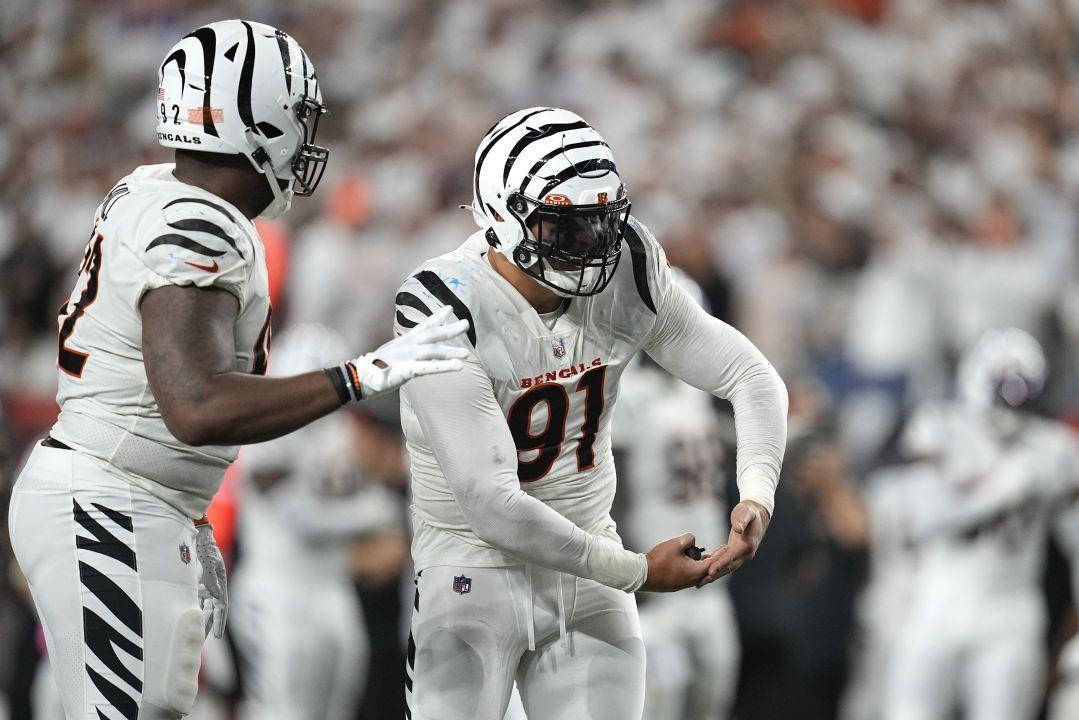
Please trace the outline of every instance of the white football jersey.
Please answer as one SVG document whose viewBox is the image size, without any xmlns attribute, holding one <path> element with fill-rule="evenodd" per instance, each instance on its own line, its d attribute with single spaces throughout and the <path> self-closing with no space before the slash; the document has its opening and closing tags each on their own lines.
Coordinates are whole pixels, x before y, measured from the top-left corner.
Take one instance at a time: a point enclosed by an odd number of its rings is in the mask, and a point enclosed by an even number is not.
<svg viewBox="0 0 1079 720">
<path fill-rule="evenodd" d="M 895 623 L 909 603 L 912 577 L 917 569 L 920 554 L 917 529 L 926 504 L 941 493 L 942 482 L 940 470 L 932 464 L 920 462 L 880 468 L 867 477 L 864 500 L 869 523 L 870 541 L 869 577 L 864 594 L 864 602 L 869 621 L 882 626 Z"/>
<path fill-rule="evenodd" d="M 451 306 L 458 317 L 471 321 L 464 345 L 489 378 L 514 438 L 518 454 L 518 476 L 523 490 L 553 508 L 585 531 L 619 541 L 610 513 L 615 491 L 615 474 L 611 451 L 611 418 L 623 369 L 646 341 L 657 319 L 653 297 L 663 297 L 672 281 L 662 248 L 645 228 L 631 218 L 627 227 L 622 256 L 610 285 L 595 296 L 568 299 L 561 311 L 542 317 L 490 264 L 485 255 L 489 247 L 482 233 L 477 233 L 456 250 L 422 264 L 402 286 L 397 294 L 395 332 L 402 333 L 445 304 Z M 402 423 L 411 460 L 414 534 L 413 550 L 417 571 L 434 564 L 456 563 L 493 567 L 514 565 L 519 562 L 486 544 L 474 534 L 460 511 L 406 395 L 402 393 Z M 486 452 L 482 437 L 466 452 Z"/>
<path fill-rule="evenodd" d="M 60 415 L 50 434 L 80 452 L 100 461 L 108 471 L 149 491 L 193 518 L 201 517 L 239 448 L 222 446 L 191 447 L 180 442 L 167 430 L 147 381 L 142 352 L 142 323 L 138 305 L 146 292 L 167 285 L 223 288 L 235 295 L 240 305 L 234 333 L 236 372 L 265 372 L 269 330 L 269 299 L 264 250 L 253 224 L 237 209 L 214 194 L 174 179 L 172 163 L 140 167 L 116 185 L 98 208 L 76 285 L 59 316 L 58 358 Z"/>
<path fill-rule="evenodd" d="M 729 529 L 725 502 L 723 453 L 718 422 L 710 395 L 690 386 L 659 369 L 634 365 L 623 375 L 621 395 L 614 421 L 614 447 L 620 458 L 619 492 L 625 494 L 626 507 L 624 532 L 629 548 L 644 552 L 657 543 L 688 531 L 696 535 L 696 545 L 713 549 L 724 543 Z"/>
<path fill-rule="evenodd" d="M 975 433 L 983 438 L 977 443 L 954 443 L 944 452 L 964 456 L 964 462 L 944 460 L 945 483 L 935 498 L 926 502 L 927 543 L 919 574 L 921 586 L 939 601 L 945 587 L 964 596 L 997 596 L 1013 590 L 1036 590 L 1044 564 L 1045 543 L 1053 516 L 1079 490 L 1079 444 L 1071 431 L 1057 423 L 1026 417 L 1007 410 L 999 410 L 973 427 L 968 416 L 958 412 L 950 416 L 951 422 L 964 423 L 953 435 L 969 438 Z M 971 447 L 980 447 L 977 459 L 969 457 Z M 963 475 L 953 474 L 962 467 Z"/>
</svg>

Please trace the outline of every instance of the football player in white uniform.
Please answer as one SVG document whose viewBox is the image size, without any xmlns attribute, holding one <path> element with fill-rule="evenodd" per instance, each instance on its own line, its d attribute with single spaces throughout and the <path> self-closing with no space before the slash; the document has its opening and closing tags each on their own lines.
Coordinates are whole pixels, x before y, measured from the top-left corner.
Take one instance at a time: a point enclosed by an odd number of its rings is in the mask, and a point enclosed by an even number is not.
<svg viewBox="0 0 1079 720">
<path fill-rule="evenodd" d="M 931 506 L 924 503 L 919 533 L 922 551 L 904 632 L 896 646 L 884 717 L 888 720 L 934 720 L 948 718 L 954 705 L 961 707 L 965 716 L 982 720 L 1029 720 L 1037 715 L 1044 688 L 1046 617 L 1040 581 L 1049 529 L 1058 508 L 1079 489 L 1079 444 L 1069 429 L 992 402 L 998 396 L 1015 406 L 1041 390 L 1046 364 L 1036 340 L 1018 329 L 990 330 L 964 359 L 959 372 L 960 402 L 926 407 L 916 412 L 933 431 L 920 433 L 927 441 L 923 451 L 934 455 L 944 482 Z"/>
<path fill-rule="evenodd" d="M 614 456 L 618 473 L 622 529 L 628 547 L 646 548 L 689 527 L 699 529 L 695 541 L 705 547 L 718 547 L 727 533 L 721 431 L 710 396 L 685 384 L 649 362 L 636 362 L 625 370 L 613 423 Z M 738 675 L 740 647 L 733 605 L 724 582 L 703 591 L 650 596 L 639 612 L 647 659 L 644 717 L 650 720 L 724 720 L 730 717 Z M 679 282 L 699 300 L 700 290 L 684 275 Z"/>
<path fill-rule="evenodd" d="M 858 601 L 857 610 L 861 636 L 851 677 L 844 694 L 841 716 L 844 720 L 880 720 L 883 712 L 883 695 L 896 644 L 901 636 L 913 589 L 911 579 L 918 568 L 919 550 L 915 532 L 925 500 L 938 492 L 941 482 L 939 470 L 929 462 L 912 462 L 907 464 L 885 467 L 875 471 L 867 478 L 864 498 L 869 530 L 869 577 Z"/>
<path fill-rule="evenodd" d="M 446 306 L 470 322 L 466 338 L 455 341 L 469 353 L 464 370 L 448 381 L 419 382 L 402 393 L 402 420 L 411 461 L 417 594 L 408 657 L 407 695 L 412 719 L 500 719 L 516 679 L 528 718 L 640 718 L 643 704 L 644 652 L 633 592 L 676 590 L 713 581 L 752 557 L 768 523 L 785 443 L 786 392 L 772 366 L 743 335 L 705 312 L 674 282 L 660 245 L 630 213 L 629 199 L 606 142 L 584 120 L 563 109 L 531 108 L 508 115 L 490 130 L 477 149 L 472 212 L 481 229 L 457 249 L 420 266 L 396 296 L 396 331 L 405 332 Z M 625 550 L 609 515 L 616 485 L 610 442 L 611 417 L 623 369 L 641 348 L 676 376 L 733 402 L 738 429 L 738 471 L 741 501 L 732 513 L 732 531 L 725 546 L 701 562 L 686 556 L 695 539 L 688 532 L 641 554 Z"/>
<path fill-rule="evenodd" d="M 48 438 L 35 448 L 17 481 L 9 511 L 12 546 L 33 594 L 68 719 L 177 718 L 188 712 L 195 698 L 203 634 L 221 635 L 227 610 L 224 567 L 204 513 L 239 445 L 285 435 L 345 404 L 389 390 L 419 374 L 459 369 L 461 350 L 438 344 L 464 329 L 464 324 L 443 325 L 440 314 L 422 329 L 338 367 L 282 378 L 264 378 L 270 314 L 264 251 L 250 217 L 285 212 L 293 194 L 311 194 L 321 177 L 329 152 L 313 144 L 323 105 L 314 69 L 302 48 L 288 34 L 258 23 L 230 19 L 199 28 L 175 45 L 160 66 L 157 111 L 159 142 L 175 150 L 175 163 L 139 167 L 114 187 L 97 210 L 76 286 L 60 312 L 58 346 L 60 415 Z"/>
<path fill-rule="evenodd" d="M 334 413 L 282 438 L 245 447 L 240 456 L 239 562 L 231 580 L 232 632 L 243 660 L 245 698 L 241 716 L 253 720 L 353 720 L 366 677 L 368 645 L 362 610 L 352 578 L 352 540 L 382 530 L 402 530 L 399 503 L 386 488 L 365 484 L 357 469 L 354 421 L 344 413 Z M 321 368 L 344 354 L 344 339 L 319 325 L 298 325 L 278 335 L 268 370 L 274 375 L 290 375 Z"/>
</svg>

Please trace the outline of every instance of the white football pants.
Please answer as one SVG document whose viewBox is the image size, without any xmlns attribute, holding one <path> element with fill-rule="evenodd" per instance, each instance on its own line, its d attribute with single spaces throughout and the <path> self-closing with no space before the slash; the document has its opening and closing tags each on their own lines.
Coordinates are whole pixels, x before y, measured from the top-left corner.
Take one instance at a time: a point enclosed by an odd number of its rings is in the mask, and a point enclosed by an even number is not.
<svg viewBox="0 0 1079 720">
<path fill-rule="evenodd" d="M 644 708 L 645 655 L 634 597 L 592 581 L 533 566 L 498 568 L 467 568 L 448 566 L 428 568 L 419 575 L 408 652 L 406 695 L 411 720 L 502 720 L 515 679 L 528 720 L 640 720 Z"/>
<path fill-rule="evenodd" d="M 191 520 L 150 494 L 105 471 L 100 465 L 74 451 L 36 446 L 16 482 L 8 515 L 14 554 L 27 580 L 44 630 L 49 657 L 67 720 L 160 720 L 181 718 L 192 708 L 196 695 L 205 617 L 199 608 L 197 590 L 200 568 L 195 549 L 196 532 Z"/>
<path fill-rule="evenodd" d="M 1046 660 L 1043 639 L 1045 622 L 1043 601 L 1039 593 L 1016 592 L 1005 598 L 997 598 L 978 607 L 959 608 L 953 603 L 942 602 L 915 608 L 903 635 L 897 644 L 886 693 L 885 720 L 949 720 L 952 706 L 962 707 L 963 716 L 980 720 L 1033 720 L 1037 715 L 1043 691 Z"/>
<path fill-rule="evenodd" d="M 332 578 L 315 581 L 283 571 L 272 573 L 263 568 L 243 568 L 242 563 L 232 582 L 230 621 L 241 659 L 245 696 L 241 717 L 250 720 L 351 720 L 356 714 L 366 682 L 369 647 L 361 609 L 355 589 L 346 578 Z"/>
</svg>

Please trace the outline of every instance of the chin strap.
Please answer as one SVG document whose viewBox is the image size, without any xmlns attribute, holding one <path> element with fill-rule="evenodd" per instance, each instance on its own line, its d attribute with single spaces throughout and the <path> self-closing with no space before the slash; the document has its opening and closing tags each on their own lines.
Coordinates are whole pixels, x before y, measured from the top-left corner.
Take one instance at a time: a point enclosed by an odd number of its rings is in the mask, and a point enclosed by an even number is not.
<svg viewBox="0 0 1079 720">
<path fill-rule="evenodd" d="M 458 206 L 459 209 L 467 211 L 472 215 L 474 220 L 479 227 L 483 228 L 489 226 L 490 220 L 473 204 L 463 204 Z"/>
<path fill-rule="evenodd" d="M 292 189 L 282 190 L 274 171 L 268 154 L 265 149 L 258 144 L 250 128 L 245 128 L 244 135 L 252 158 L 261 169 L 266 178 L 274 197 L 274 199 L 258 217 L 269 220 L 278 218 L 283 215 L 290 209 L 292 197 Z"/>
</svg>

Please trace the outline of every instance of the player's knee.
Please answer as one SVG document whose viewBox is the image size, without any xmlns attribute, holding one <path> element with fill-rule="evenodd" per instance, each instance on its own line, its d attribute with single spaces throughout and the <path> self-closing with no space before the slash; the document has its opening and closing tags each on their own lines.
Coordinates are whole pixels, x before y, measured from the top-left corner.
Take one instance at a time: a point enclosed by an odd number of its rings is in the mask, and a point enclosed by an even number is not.
<svg viewBox="0 0 1079 720">
<path fill-rule="evenodd" d="M 167 654 L 164 659 L 163 670 L 156 678 L 149 678 L 144 693 L 143 709 L 140 713 L 139 720 L 169 720 L 187 715 L 194 706 L 198 688 L 198 677 L 201 661 L 201 651 L 204 638 L 204 616 L 200 610 L 193 608 L 186 611 L 179 616 L 173 630 Z"/>
<path fill-rule="evenodd" d="M 489 643 L 482 642 L 488 629 L 474 624 L 465 623 L 451 631 L 438 631 L 430 633 L 422 648 L 417 652 L 414 700 L 419 717 L 458 719 L 484 717 L 485 705 L 492 705 L 497 696 L 485 683 L 485 679 L 497 675 L 497 668 L 485 665 L 485 656 L 491 656 Z"/>
</svg>

